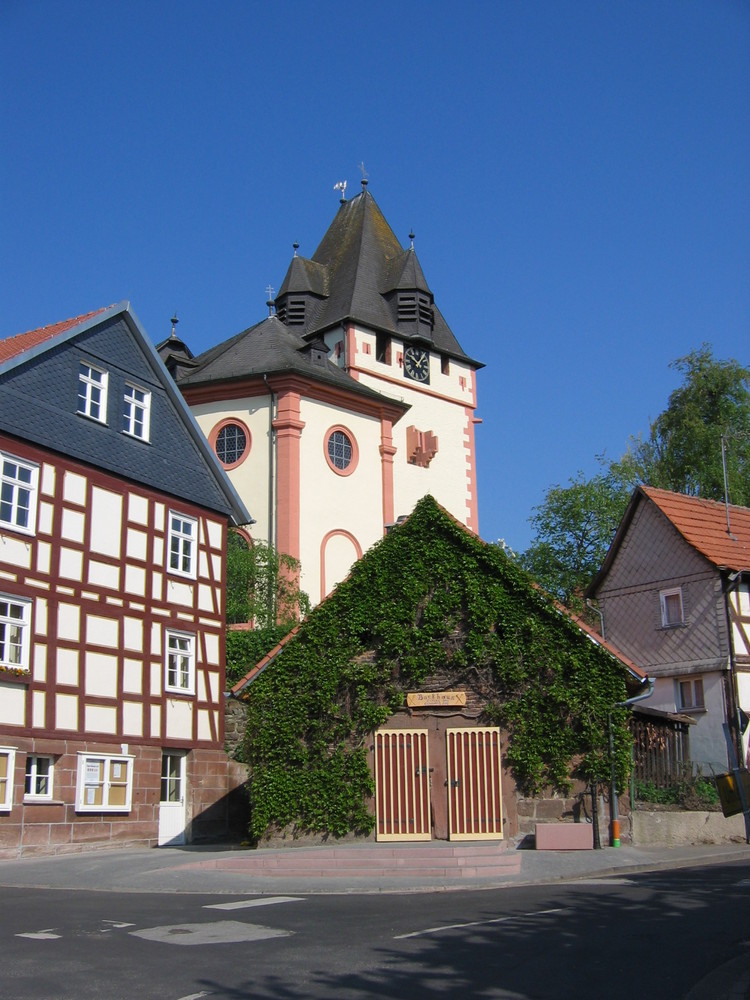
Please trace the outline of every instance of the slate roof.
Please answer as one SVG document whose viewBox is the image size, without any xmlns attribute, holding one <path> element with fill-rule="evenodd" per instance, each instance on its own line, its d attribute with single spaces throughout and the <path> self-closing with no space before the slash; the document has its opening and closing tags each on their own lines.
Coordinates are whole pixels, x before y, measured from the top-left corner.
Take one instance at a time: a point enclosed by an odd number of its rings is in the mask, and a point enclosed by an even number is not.
<svg viewBox="0 0 750 1000">
<path fill-rule="evenodd" d="M 110 306 L 101 308 L 79 316 L 9 337 L 0 341 L 0 364 L 57 336 L 82 324 L 114 307 Z"/>
<path fill-rule="evenodd" d="M 305 335 L 322 332 L 350 320 L 407 339 L 412 339 L 396 323 L 393 308 L 386 296 L 400 289 L 418 290 L 433 298 L 414 249 L 403 248 L 367 188 L 350 200 L 342 202 L 337 213 L 311 259 L 294 256 L 277 296 L 277 302 L 289 293 L 311 292 L 322 298 L 305 328 Z M 466 361 L 479 369 L 484 366 L 466 355 L 437 307 L 433 305 L 434 321 L 429 340 L 436 351 Z M 414 339 L 426 339 L 422 333 Z"/>
<path fill-rule="evenodd" d="M 286 326 L 275 316 L 271 316 L 194 358 L 192 370 L 177 378 L 181 389 L 203 384 L 294 372 L 307 378 L 382 404 L 386 402 L 406 413 L 409 405 L 389 397 L 362 384 L 327 359 L 316 362 L 310 343 L 298 333 Z"/>
<path fill-rule="evenodd" d="M 0 341 L 0 430 L 19 439 L 71 457 L 121 477 L 221 513 L 240 525 L 253 522 L 171 377 L 126 301 L 122 303 Z M 78 362 L 93 354 L 108 371 L 111 406 L 107 423 L 83 419 L 77 413 Z M 151 392 L 151 438 L 147 445 L 120 434 L 117 398 L 129 378 L 147 386 Z"/>
<path fill-rule="evenodd" d="M 667 519 L 691 547 L 719 570 L 750 572 L 750 509 L 733 505 L 726 506 L 722 503 L 646 486 L 637 486 L 600 570 L 586 591 L 586 596 L 593 596 L 608 572 L 625 537 L 638 505 L 643 502 L 651 502 Z M 727 512 L 729 517 L 729 529 L 727 525 Z"/>
</svg>

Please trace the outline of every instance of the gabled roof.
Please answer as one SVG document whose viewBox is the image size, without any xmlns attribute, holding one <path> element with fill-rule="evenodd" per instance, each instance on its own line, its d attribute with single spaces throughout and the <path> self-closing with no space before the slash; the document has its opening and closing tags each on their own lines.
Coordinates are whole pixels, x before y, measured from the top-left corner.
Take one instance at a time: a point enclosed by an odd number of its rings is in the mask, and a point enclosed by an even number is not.
<svg viewBox="0 0 750 1000">
<path fill-rule="evenodd" d="M 110 306 L 101 308 L 79 316 L 9 337 L 0 341 L 0 364 L 18 355 L 42 344 L 65 332 L 81 325 L 114 307 Z"/>
<path fill-rule="evenodd" d="M 70 427 L 63 419 L 69 411 L 56 409 L 54 402 L 46 399 L 29 413 L 28 388 L 24 381 L 39 362 L 49 361 L 59 348 L 102 332 L 112 324 L 123 323 L 138 347 L 149 375 L 165 394 L 171 404 L 175 428 L 184 428 L 191 443 L 189 454 L 194 457 L 198 451 L 202 461 L 200 478 L 186 469 L 188 485 L 182 493 L 178 492 L 176 470 L 169 470 L 168 453 L 174 442 L 152 442 L 148 463 L 142 453 L 136 467 L 153 471 L 153 476 L 142 480 L 153 486 L 152 478 L 158 478 L 164 493 L 177 495 L 226 514 L 238 525 L 252 523 L 252 518 L 231 483 L 154 347 L 127 302 L 120 303 L 0 341 L 0 387 L 5 397 L 5 407 L 0 409 L 0 430 L 121 475 L 137 478 L 133 473 L 118 467 L 116 455 L 108 447 L 108 442 L 98 436 L 97 451 L 92 449 L 86 433 L 94 424 L 79 424 L 73 432 L 75 413 L 70 414 Z"/>
<path fill-rule="evenodd" d="M 435 512 L 441 532 L 448 529 L 458 545 L 465 546 L 473 551 L 488 579 L 500 579 L 506 571 L 510 577 L 508 585 L 511 589 L 524 590 L 530 595 L 533 603 L 546 612 L 551 612 L 586 637 L 624 667 L 631 681 L 639 688 L 648 682 L 646 674 L 612 644 L 604 640 L 585 623 L 544 592 L 517 565 L 508 566 L 507 557 L 496 547 L 482 540 L 429 495 L 420 500 L 411 515 L 402 521 L 355 564 L 351 575 L 327 596 L 310 614 L 309 618 L 313 618 L 329 605 L 336 605 L 338 591 L 344 586 L 362 586 L 359 570 L 365 567 L 376 548 L 382 552 L 391 545 L 398 553 L 401 537 L 399 533 L 405 525 L 410 533 L 413 527 L 417 543 L 426 549 L 430 549 L 430 542 L 421 525 L 428 523 Z M 304 624 L 297 626 L 244 675 L 230 690 L 233 697 L 246 697 L 249 686 L 282 654 L 289 643 L 304 632 Z M 378 602 L 387 598 L 380 593 L 377 601 L 372 601 L 369 595 L 363 595 L 373 610 L 368 613 L 372 619 L 377 618 Z M 404 559 L 403 552 L 395 558 Z M 359 582 L 354 582 L 354 576 L 360 577 Z"/>
<path fill-rule="evenodd" d="M 270 316 L 256 325 L 245 330 L 193 359 L 193 368 L 177 378 L 179 387 L 183 390 L 207 384 L 285 373 L 294 373 L 316 382 L 322 383 L 380 404 L 387 404 L 405 413 L 409 405 L 374 390 L 359 382 L 327 359 L 317 364 L 311 355 L 309 342 L 274 316 Z"/>
<path fill-rule="evenodd" d="M 365 189 L 350 200 L 342 202 L 330 226 L 310 260 L 294 256 L 277 296 L 277 302 L 288 294 L 310 292 L 322 297 L 305 329 L 305 335 L 321 332 L 349 321 L 360 323 L 373 329 L 408 338 L 394 320 L 394 311 L 386 297 L 388 292 L 410 288 L 432 296 L 413 247 L 404 250 L 369 191 Z M 434 306 L 432 329 L 430 339 L 435 350 L 469 362 L 477 368 L 484 366 L 466 355 L 439 310 Z"/>
<path fill-rule="evenodd" d="M 645 486 L 638 486 L 634 492 L 602 566 L 586 593 L 592 595 L 606 575 L 625 537 L 638 505 L 644 502 L 652 503 L 679 533 L 691 547 L 718 569 L 732 571 L 750 571 L 750 509 Z"/>
</svg>

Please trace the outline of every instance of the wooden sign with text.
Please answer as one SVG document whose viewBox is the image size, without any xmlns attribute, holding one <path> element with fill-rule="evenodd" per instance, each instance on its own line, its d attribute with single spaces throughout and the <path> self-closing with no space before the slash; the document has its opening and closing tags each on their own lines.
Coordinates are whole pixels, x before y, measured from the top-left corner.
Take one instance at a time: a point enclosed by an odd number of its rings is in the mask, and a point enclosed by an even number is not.
<svg viewBox="0 0 750 1000">
<path fill-rule="evenodd" d="M 431 707 L 462 706 L 466 705 L 466 696 L 465 692 L 453 691 L 442 691 L 440 692 L 417 692 L 407 693 L 407 706 L 417 708 Z"/>
</svg>

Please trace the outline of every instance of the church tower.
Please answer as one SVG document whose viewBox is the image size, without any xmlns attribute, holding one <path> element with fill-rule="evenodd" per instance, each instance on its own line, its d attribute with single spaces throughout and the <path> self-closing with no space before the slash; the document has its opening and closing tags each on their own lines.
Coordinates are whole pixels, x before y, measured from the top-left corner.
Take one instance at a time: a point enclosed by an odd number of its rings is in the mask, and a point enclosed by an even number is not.
<svg viewBox="0 0 750 1000">
<path fill-rule="evenodd" d="M 478 533 L 475 437 L 476 371 L 483 366 L 465 353 L 435 304 L 412 243 L 403 249 L 363 181 L 362 191 L 351 200 L 344 200 L 311 259 L 294 254 L 268 318 L 182 365 L 176 377 L 179 386 L 242 499 L 257 519 L 252 533 L 302 561 L 301 586 L 316 604 L 398 517 L 408 515 L 422 496 L 429 493 L 459 521 Z"/>
</svg>

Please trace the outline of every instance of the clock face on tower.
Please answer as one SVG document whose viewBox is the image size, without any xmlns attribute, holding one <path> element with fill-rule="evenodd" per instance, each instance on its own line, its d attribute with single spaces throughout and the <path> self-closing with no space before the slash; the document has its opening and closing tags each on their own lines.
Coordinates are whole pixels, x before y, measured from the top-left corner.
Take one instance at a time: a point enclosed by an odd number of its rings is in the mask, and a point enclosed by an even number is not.
<svg viewBox="0 0 750 1000">
<path fill-rule="evenodd" d="M 429 383 L 429 352 L 420 347 L 409 346 L 404 350 L 403 367 L 405 377 L 418 382 L 425 383 Z"/>
</svg>

